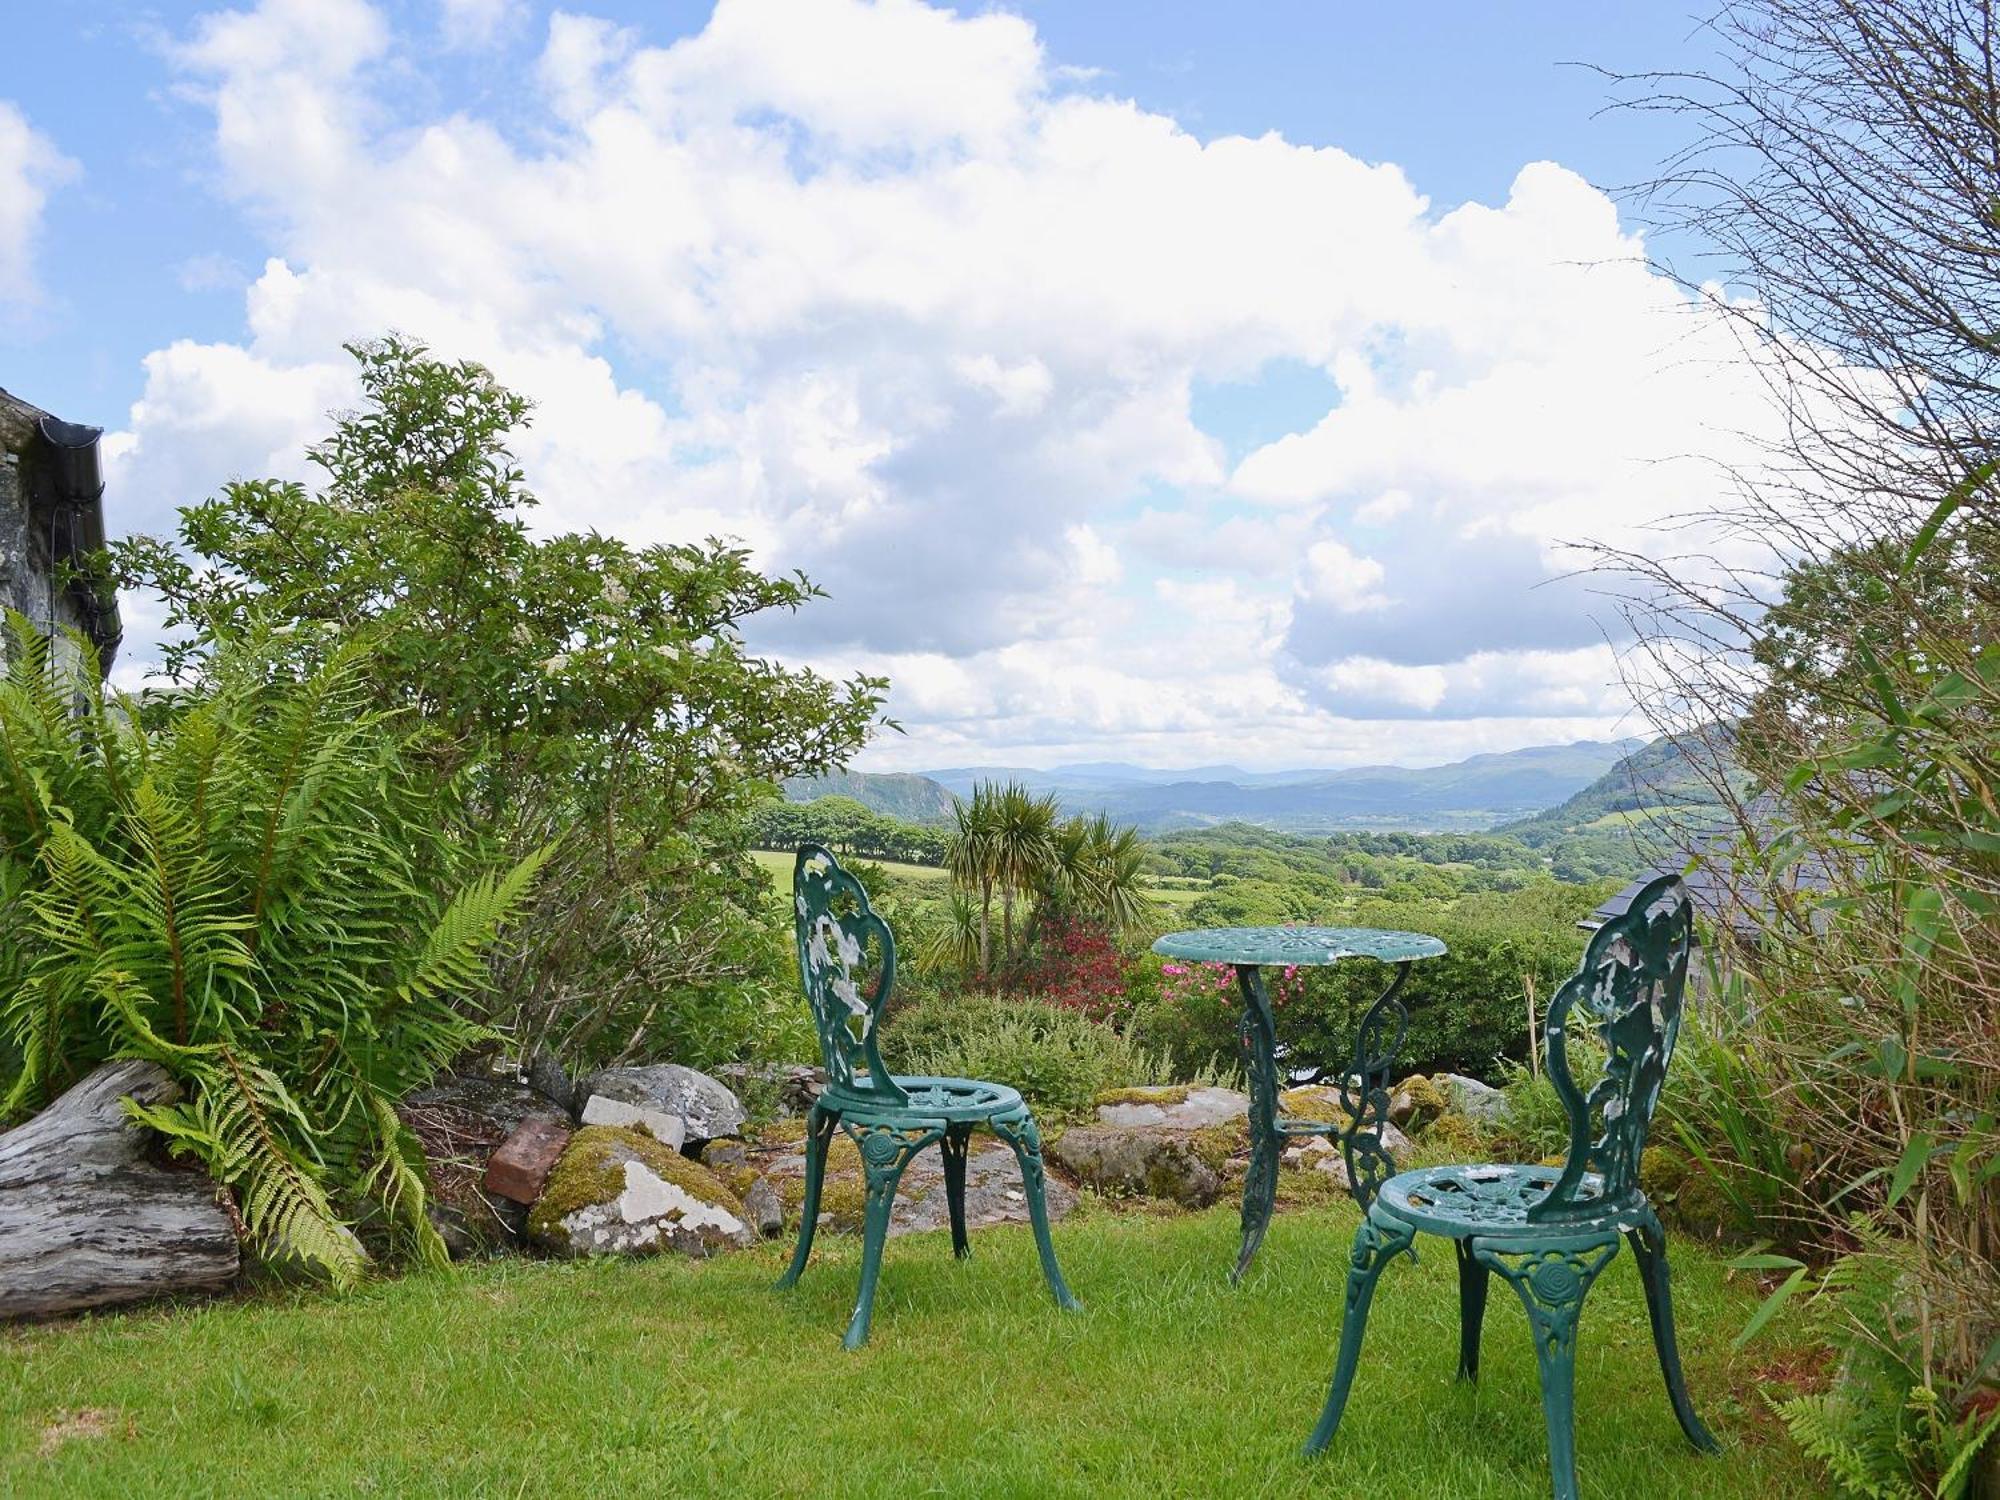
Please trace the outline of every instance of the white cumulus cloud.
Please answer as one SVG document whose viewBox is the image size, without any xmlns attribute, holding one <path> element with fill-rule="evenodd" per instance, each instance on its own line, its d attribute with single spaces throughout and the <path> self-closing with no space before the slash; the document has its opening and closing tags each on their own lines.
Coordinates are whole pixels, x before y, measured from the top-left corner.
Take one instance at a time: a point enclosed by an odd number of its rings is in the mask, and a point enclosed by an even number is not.
<svg viewBox="0 0 2000 1500">
<path fill-rule="evenodd" d="M 0 309 L 36 301 L 38 290 L 34 253 L 50 191 L 77 175 L 77 165 L 59 151 L 48 137 L 32 127 L 22 111 L 9 101 L 0 98 Z"/>
<path fill-rule="evenodd" d="M 1601 620 L 1561 544 L 1582 535 L 1631 540 L 1718 492 L 1713 460 L 1751 454 L 1760 384 L 1714 312 L 1655 274 L 1612 202 L 1559 164 L 1524 164 L 1504 204 L 1436 205 L 1396 166 L 1276 135 L 1207 139 L 1108 90 L 1083 58 L 1053 59 L 1027 19 L 895 0 L 721 0 L 699 31 L 669 42 L 589 14 L 554 13 L 503 117 L 406 87 L 428 44 L 367 0 L 267 0 L 196 21 L 171 54 L 180 90 L 212 122 L 217 175 L 269 244 L 236 343 L 173 344 L 147 361 L 148 388 L 116 450 L 122 511 L 147 525 L 234 471 L 285 471 L 346 390 L 339 342 L 395 328 L 485 363 L 540 404 L 521 451 L 548 525 L 595 526 L 642 540 L 734 534 L 772 568 L 804 567 L 832 593 L 762 642 L 801 660 L 888 672 L 910 735 L 873 751 L 879 763 L 1086 753 L 1291 764 L 1438 755 L 1621 729 Z M 1327 411 L 1306 430 L 1239 455 L 1196 420 L 1196 390 L 1282 367 L 1328 379 Z M 469 40 L 506 25 L 511 6 L 460 1 L 440 13 Z"/>
</svg>

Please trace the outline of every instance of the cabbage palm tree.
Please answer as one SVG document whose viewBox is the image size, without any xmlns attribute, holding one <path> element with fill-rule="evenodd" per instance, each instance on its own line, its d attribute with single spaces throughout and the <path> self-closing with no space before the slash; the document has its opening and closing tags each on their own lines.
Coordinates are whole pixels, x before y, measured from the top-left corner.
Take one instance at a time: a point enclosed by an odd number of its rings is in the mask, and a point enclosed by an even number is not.
<svg viewBox="0 0 2000 1500">
<path fill-rule="evenodd" d="M 1143 846 L 1135 827 L 1114 824 L 1105 813 L 1090 818 L 1076 817 L 1066 820 L 1053 832 L 1053 864 L 1041 897 L 1049 906 L 1123 931 L 1143 924 L 1153 914 L 1153 903 L 1144 893 L 1142 880 Z"/>
<path fill-rule="evenodd" d="M 1141 878 L 1144 856 L 1142 842 L 1136 829 L 1129 825 L 1114 825 L 1102 812 L 1090 821 L 1088 836 L 1090 880 L 1087 905 L 1091 913 L 1116 930 L 1126 930 L 1142 925 L 1153 915 L 1154 903 L 1144 892 Z"/>
<path fill-rule="evenodd" d="M 960 799 L 954 807 L 955 826 L 946 853 L 946 868 L 954 885 L 970 900 L 975 893 L 979 898 L 976 951 L 979 972 L 983 975 L 990 969 L 991 904 L 998 873 L 996 846 L 998 823 L 996 794 L 991 784 L 975 784 L 970 800 Z"/>
<path fill-rule="evenodd" d="M 1004 951 L 1009 964 L 1019 960 L 1013 919 L 1015 899 L 1045 889 L 1056 861 L 1055 833 L 1059 812 L 1053 794 L 1035 796 L 1018 782 L 1009 781 L 997 794 L 992 868 L 1002 901 Z"/>
<path fill-rule="evenodd" d="M 971 972 L 980 960 L 980 946 L 983 934 L 979 911 L 966 891 L 953 886 L 949 892 L 944 910 L 936 915 L 925 930 L 919 949 L 919 959 L 927 969 L 957 968 L 960 972 Z"/>
</svg>

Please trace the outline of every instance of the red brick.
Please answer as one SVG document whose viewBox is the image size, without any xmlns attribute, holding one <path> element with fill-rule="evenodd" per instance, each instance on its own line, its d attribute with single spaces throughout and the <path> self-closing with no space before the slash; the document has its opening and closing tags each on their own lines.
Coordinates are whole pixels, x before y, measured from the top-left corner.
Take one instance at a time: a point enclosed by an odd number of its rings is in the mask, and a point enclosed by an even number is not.
<svg viewBox="0 0 2000 1500">
<path fill-rule="evenodd" d="M 488 1163 L 484 1181 L 489 1193 L 523 1204 L 532 1204 L 539 1196 L 545 1181 L 566 1147 L 572 1132 L 566 1123 L 549 1116 L 532 1116 L 523 1121 L 494 1152 Z"/>
</svg>

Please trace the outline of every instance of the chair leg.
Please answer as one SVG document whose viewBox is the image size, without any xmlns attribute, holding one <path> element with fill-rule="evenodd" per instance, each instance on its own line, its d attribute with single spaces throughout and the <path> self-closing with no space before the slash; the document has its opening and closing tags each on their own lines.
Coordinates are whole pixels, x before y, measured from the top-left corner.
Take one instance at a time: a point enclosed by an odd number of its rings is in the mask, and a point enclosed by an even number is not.
<svg viewBox="0 0 2000 1500">
<path fill-rule="evenodd" d="M 797 1245 L 791 1264 L 775 1285 L 776 1290 L 788 1289 L 797 1282 L 807 1265 L 814 1240 L 823 1180 L 829 1146 L 839 1118 L 835 1112 L 823 1110 L 816 1102 L 808 1113 L 805 1185 Z"/>
<path fill-rule="evenodd" d="M 1065 1310 L 1080 1311 L 1081 1305 L 1065 1283 L 1056 1258 L 1050 1234 L 1044 1192 L 1045 1175 L 1038 1129 L 1031 1115 L 1024 1110 L 1016 1116 L 996 1116 L 989 1121 L 990 1127 L 1013 1148 L 1019 1163 L 1042 1270 L 1055 1301 Z"/>
<path fill-rule="evenodd" d="M 901 1128 L 884 1124 L 848 1125 L 844 1127 L 857 1144 L 866 1174 L 866 1200 L 862 1265 L 858 1298 L 843 1344 L 849 1350 L 857 1349 L 867 1342 L 881 1260 L 898 1183 L 907 1164 L 920 1150 L 942 1137 L 943 1129 Z"/>
<path fill-rule="evenodd" d="M 1673 1409 L 1685 1436 L 1696 1449 L 1711 1453 L 1720 1452 L 1720 1444 L 1700 1420 L 1693 1407 L 1686 1385 L 1677 1349 L 1664 1230 L 1656 1216 L 1648 1215 L 1647 1222 L 1627 1232 L 1643 1281 L 1656 1351 Z"/>
<path fill-rule="evenodd" d="M 1416 1229 L 1387 1214 L 1371 1212 L 1357 1229 L 1351 1252 L 1338 1357 L 1323 1411 L 1303 1450 L 1307 1456 L 1319 1454 L 1328 1446 L 1338 1430 L 1354 1376 L 1374 1290 L 1382 1270 L 1395 1255 L 1411 1247 Z"/>
<path fill-rule="evenodd" d="M 965 1219 L 965 1192 L 969 1139 L 972 1127 L 968 1125 L 953 1125 L 948 1128 L 940 1146 L 943 1159 L 944 1181 L 954 1254 L 959 1259 L 969 1258 L 971 1254 Z"/>
<path fill-rule="evenodd" d="M 1489 1268 L 1478 1260 L 1464 1239 L 1454 1241 L 1457 1257 L 1460 1299 L 1460 1346 L 1457 1379 L 1470 1382 L 1477 1382 L 1480 1357 L 1481 1334 L 1491 1275 Z"/>
<path fill-rule="evenodd" d="M 1616 1235 L 1607 1239 L 1583 1237 L 1547 1243 L 1528 1250 L 1476 1239 L 1472 1243 L 1473 1253 L 1482 1263 L 1506 1277 L 1519 1296 L 1529 1316 L 1537 1353 L 1554 1500 L 1577 1500 L 1574 1442 L 1574 1358 L 1578 1322 L 1583 1301 L 1596 1277 L 1618 1252 Z"/>
</svg>

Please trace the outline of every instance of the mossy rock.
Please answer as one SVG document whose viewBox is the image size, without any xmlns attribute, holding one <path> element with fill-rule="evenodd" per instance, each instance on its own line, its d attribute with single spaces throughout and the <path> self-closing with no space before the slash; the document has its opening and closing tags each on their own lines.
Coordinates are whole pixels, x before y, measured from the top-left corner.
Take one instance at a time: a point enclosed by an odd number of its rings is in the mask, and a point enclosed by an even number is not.
<svg viewBox="0 0 2000 1500">
<path fill-rule="evenodd" d="M 1641 1159 L 1641 1184 L 1663 1219 L 1693 1237 L 1715 1240 L 1748 1232 L 1749 1227 L 1735 1204 L 1706 1167 L 1686 1153 L 1672 1146 L 1648 1146 Z"/>
<path fill-rule="evenodd" d="M 539 1245 L 565 1255 L 644 1252 L 672 1249 L 701 1256 L 754 1241 L 740 1196 L 712 1171 L 632 1127 L 589 1126 L 577 1131 L 547 1181 L 527 1221 L 530 1237 Z"/>
<path fill-rule="evenodd" d="M 820 1214 L 826 1221 L 823 1228 L 842 1233 L 859 1233 L 863 1225 L 866 1205 L 865 1181 L 859 1176 L 836 1177 L 830 1172 L 821 1185 Z M 788 1176 L 778 1180 L 780 1198 L 788 1225 L 796 1226 L 801 1216 L 805 1183 L 801 1177 Z"/>
<path fill-rule="evenodd" d="M 1191 1089 L 1185 1084 L 1162 1086 L 1136 1086 L 1105 1090 L 1095 1095 L 1094 1104 L 1099 1106 L 1127 1104 L 1153 1104 L 1165 1107 L 1185 1103 Z"/>
<path fill-rule="evenodd" d="M 789 1116 L 770 1121 L 756 1128 L 756 1136 L 760 1147 L 773 1148 L 799 1145 L 806 1139 L 808 1120 L 802 1116 Z"/>
<path fill-rule="evenodd" d="M 1194 1130 L 1187 1137 L 1190 1146 L 1201 1161 L 1217 1174 L 1225 1174 L 1233 1158 L 1249 1150 L 1248 1120 L 1237 1120 Z"/>
<path fill-rule="evenodd" d="M 1430 1077 L 1415 1073 L 1395 1086 L 1391 1093 L 1390 1118 L 1412 1136 L 1451 1113 L 1451 1100 Z"/>
<path fill-rule="evenodd" d="M 1204 1160 L 1189 1138 L 1177 1132 L 1111 1125 L 1081 1126 L 1066 1131 L 1047 1148 L 1048 1158 L 1083 1184 L 1110 1196 L 1129 1195 L 1171 1200 L 1191 1208 L 1204 1208 L 1218 1199 L 1223 1186 L 1218 1172 Z"/>
<path fill-rule="evenodd" d="M 1310 1167 L 1302 1169 L 1280 1165 L 1277 1177 L 1277 1197 L 1282 1207 L 1321 1206 L 1348 1199 L 1350 1194 L 1343 1180 L 1335 1174 Z"/>
<path fill-rule="evenodd" d="M 1315 1084 L 1283 1091 L 1278 1098 L 1279 1117 L 1330 1122 L 1344 1122 L 1348 1117 L 1348 1112 L 1342 1102 L 1338 1088 L 1331 1084 Z"/>
<path fill-rule="evenodd" d="M 829 1218 L 826 1227 L 841 1232 L 860 1232 L 866 1204 L 865 1174 L 859 1151 L 852 1139 L 844 1134 L 836 1134 L 830 1144 L 821 1192 L 820 1213 Z M 786 1175 L 775 1180 L 788 1224 L 797 1224 L 802 1209 L 805 1187 L 803 1175 Z"/>
<path fill-rule="evenodd" d="M 1462 1115 L 1447 1113 L 1434 1119 L 1424 1133 L 1423 1146 L 1427 1155 L 1435 1155 L 1437 1159 L 1463 1162 L 1490 1159 L 1496 1154 L 1487 1136 L 1474 1122 Z"/>
</svg>

